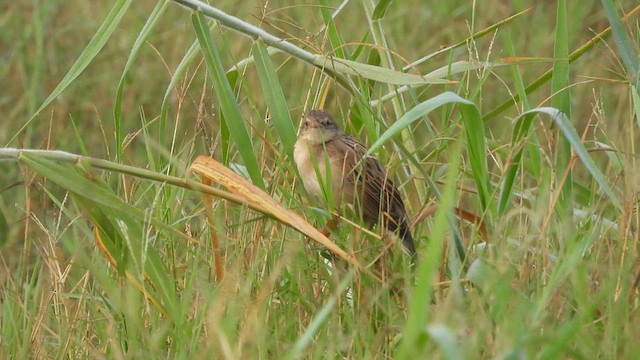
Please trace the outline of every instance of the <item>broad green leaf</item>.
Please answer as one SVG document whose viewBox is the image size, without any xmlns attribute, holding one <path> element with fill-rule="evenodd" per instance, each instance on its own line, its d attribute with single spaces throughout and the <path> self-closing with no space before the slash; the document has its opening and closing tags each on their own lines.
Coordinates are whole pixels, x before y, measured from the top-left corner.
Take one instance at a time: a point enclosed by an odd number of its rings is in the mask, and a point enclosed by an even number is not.
<svg viewBox="0 0 640 360">
<path fill-rule="evenodd" d="M 332 70 L 338 73 L 363 77 L 369 79 L 388 84 L 399 85 L 443 84 L 448 84 L 454 82 L 445 79 L 441 79 L 405 73 L 377 66 L 357 62 L 345 59 L 335 58 L 317 54 L 314 58 L 313 63 L 321 68 Z"/>
</svg>

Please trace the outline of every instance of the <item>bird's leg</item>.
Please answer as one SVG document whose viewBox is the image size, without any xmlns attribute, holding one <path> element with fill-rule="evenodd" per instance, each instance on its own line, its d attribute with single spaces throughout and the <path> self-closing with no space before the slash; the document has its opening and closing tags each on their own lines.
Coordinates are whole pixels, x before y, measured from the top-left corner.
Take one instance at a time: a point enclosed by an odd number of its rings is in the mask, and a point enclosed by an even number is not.
<svg viewBox="0 0 640 360">
<path fill-rule="evenodd" d="M 334 214 L 334 216 L 328 221 L 327 222 L 324 229 L 320 230 L 320 231 L 324 236 L 329 237 L 330 233 L 335 230 L 339 222 L 339 216 Z"/>
</svg>

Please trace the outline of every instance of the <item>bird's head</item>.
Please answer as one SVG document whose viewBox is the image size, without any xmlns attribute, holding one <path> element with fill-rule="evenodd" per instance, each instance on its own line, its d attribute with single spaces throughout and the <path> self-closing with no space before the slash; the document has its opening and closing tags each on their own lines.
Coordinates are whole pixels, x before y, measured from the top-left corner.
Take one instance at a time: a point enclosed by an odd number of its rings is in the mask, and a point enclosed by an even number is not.
<svg viewBox="0 0 640 360">
<path fill-rule="evenodd" d="M 320 144 L 325 143 L 334 139 L 342 133 L 342 131 L 329 113 L 323 110 L 312 110 L 305 115 L 304 122 L 300 136 L 300 138 L 304 139 L 310 144 Z"/>
</svg>

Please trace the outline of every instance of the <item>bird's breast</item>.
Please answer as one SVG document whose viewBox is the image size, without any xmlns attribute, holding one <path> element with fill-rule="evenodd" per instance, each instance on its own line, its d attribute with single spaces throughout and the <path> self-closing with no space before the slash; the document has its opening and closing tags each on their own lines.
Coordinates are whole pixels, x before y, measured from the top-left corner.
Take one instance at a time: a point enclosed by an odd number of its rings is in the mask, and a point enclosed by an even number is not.
<svg viewBox="0 0 640 360">
<path fill-rule="evenodd" d="M 313 196 L 323 197 L 323 185 L 328 185 L 330 181 L 334 197 L 339 195 L 344 176 L 343 171 L 344 156 L 336 156 L 329 151 L 324 144 L 315 145 L 299 140 L 296 144 L 294 150 L 294 158 L 306 190 Z M 330 169 L 330 174 L 327 174 L 327 164 Z"/>
<path fill-rule="evenodd" d="M 324 177 L 325 171 L 324 161 L 318 159 L 314 150 L 312 153 L 313 146 L 304 141 L 299 140 L 295 145 L 294 152 L 294 158 L 303 182 L 305 189 L 312 195 L 321 197 L 322 191 L 314 165 L 316 163 L 320 173 Z"/>
</svg>

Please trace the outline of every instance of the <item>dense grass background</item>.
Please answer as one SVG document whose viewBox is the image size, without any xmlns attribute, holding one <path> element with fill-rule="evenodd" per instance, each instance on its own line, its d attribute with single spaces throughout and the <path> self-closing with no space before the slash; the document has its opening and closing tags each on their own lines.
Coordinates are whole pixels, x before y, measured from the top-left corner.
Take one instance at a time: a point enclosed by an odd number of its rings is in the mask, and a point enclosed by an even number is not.
<svg viewBox="0 0 640 360">
<path fill-rule="evenodd" d="M 640 354 L 639 171 L 637 152 L 640 124 L 638 65 L 640 29 L 635 1 L 553 1 L 429 2 L 414 0 L 390 2 L 350 1 L 284 2 L 220 1 L 214 6 L 314 54 L 399 70 L 424 56 L 433 56 L 404 70 L 415 75 L 442 69 L 449 83 L 416 86 L 406 91 L 393 83 L 399 74 L 374 82 L 358 63 L 350 66 L 361 77 L 327 65 L 327 71 L 267 47 L 171 1 L 82 2 L 72 1 L 5 2 L 0 8 L 0 148 L 0 358 L 548 358 L 636 358 Z M 416 220 L 414 229 L 420 261 L 414 272 L 402 252 L 347 217 L 329 238 L 355 257 L 361 268 L 338 259 L 312 239 L 323 239 L 295 217 L 299 215 L 321 228 L 330 216 L 322 204 L 305 196 L 289 153 L 302 112 L 321 106 L 335 114 L 347 131 L 365 141 L 389 168 Z M 211 188 L 198 182 L 202 173 L 244 188 L 255 185 L 248 196 L 228 192 L 228 186 Z M 243 177 L 237 180 L 196 158 L 208 154 Z M 41 108 L 55 88 L 63 91 Z M 13 148 L 52 150 L 17 153 Z M 222 269 L 215 267 L 218 242 Z M 386 251 L 381 265 L 373 260 Z"/>
</svg>

